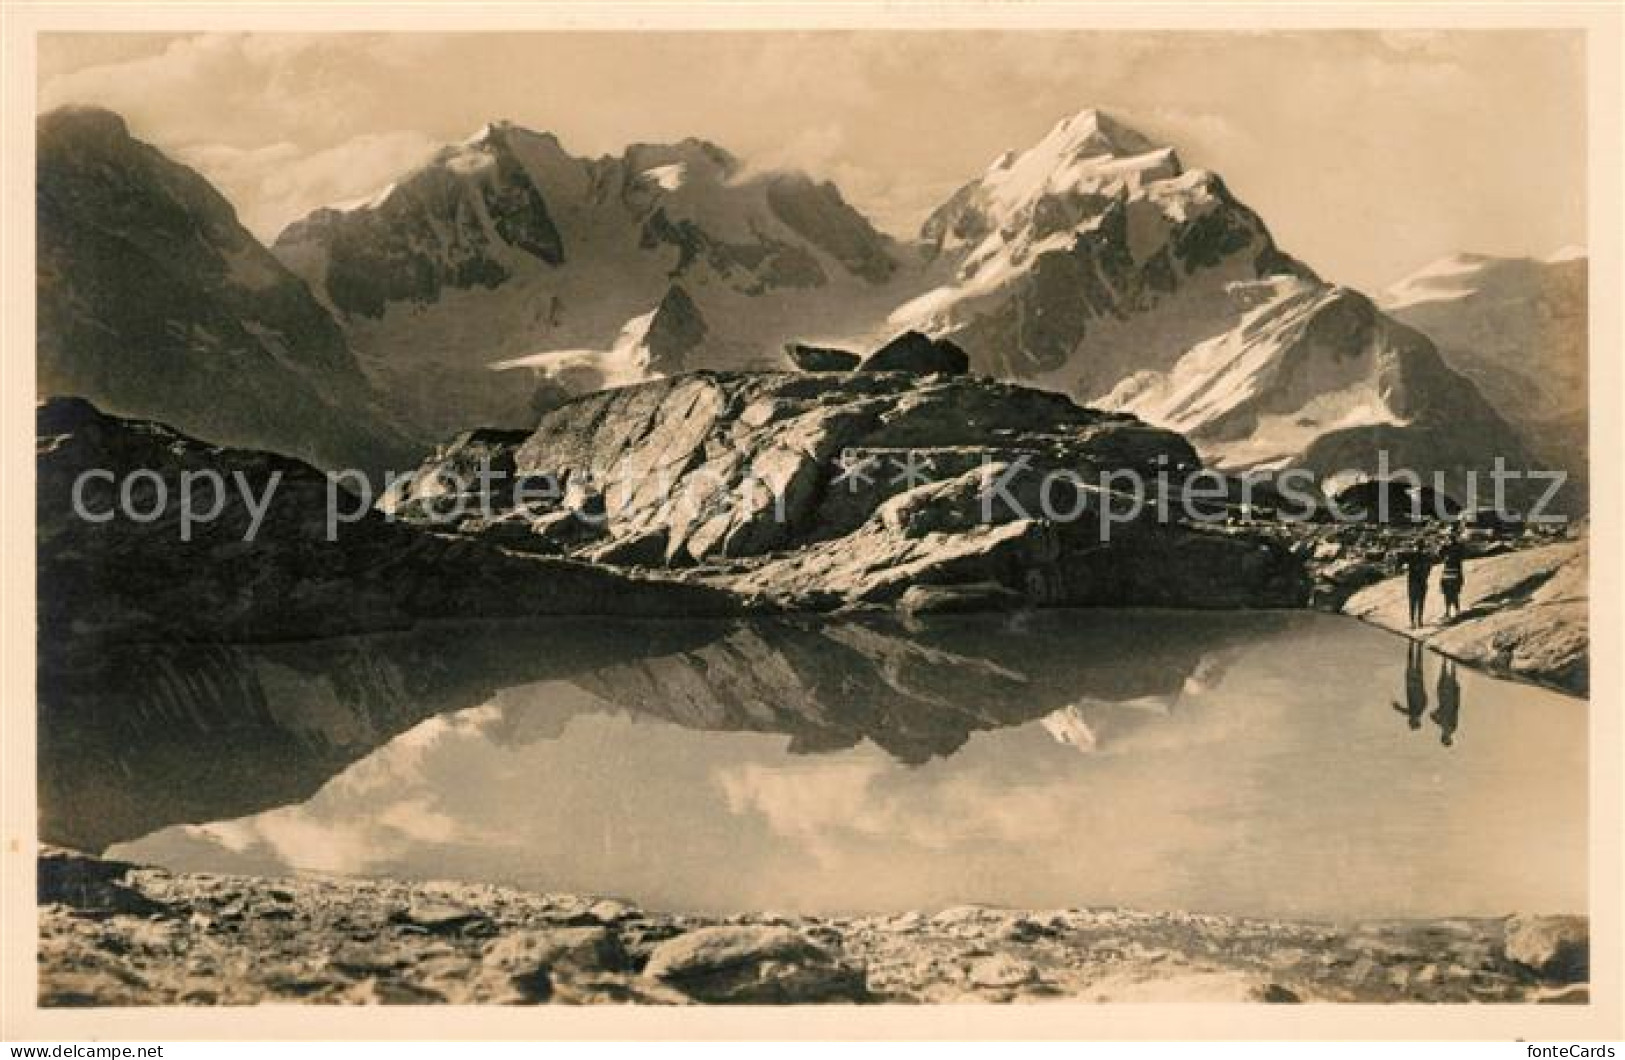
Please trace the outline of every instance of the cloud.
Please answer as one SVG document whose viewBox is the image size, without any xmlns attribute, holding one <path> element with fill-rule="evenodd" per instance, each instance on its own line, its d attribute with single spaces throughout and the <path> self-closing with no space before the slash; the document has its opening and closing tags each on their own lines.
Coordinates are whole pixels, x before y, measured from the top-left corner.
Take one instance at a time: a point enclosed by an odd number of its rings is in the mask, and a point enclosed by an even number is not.
<svg viewBox="0 0 1625 1060">
<path fill-rule="evenodd" d="M 241 222 L 263 240 L 270 241 L 288 224 L 321 205 L 332 205 L 364 198 L 426 160 L 438 146 L 430 137 L 412 130 L 360 135 L 335 146 L 307 153 L 287 140 L 258 148 L 243 148 L 220 144 L 194 144 L 177 149 L 175 154 L 214 183 L 239 209 Z"/>
<path fill-rule="evenodd" d="M 387 82 L 411 76 L 397 61 L 387 40 L 346 35 L 199 34 L 170 40 L 161 50 L 86 66 L 43 80 L 39 88 L 42 109 L 70 103 L 96 103 L 122 113 L 136 128 L 145 128 L 161 146 L 195 143 L 227 143 L 245 147 L 285 140 L 303 145 L 330 144 L 367 131 L 380 103 L 387 102 Z"/>
<path fill-rule="evenodd" d="M 380 869 L 425 846 L 444 847 L 467 843 L 500 844 L 502 837 L 456 816 L 445 807 L 444 766 L 455 768 L 458 756 L 488 746 L 488 730 L 500 720 L 501 711 L 487 705 L 429 718 L 336 775 L 309 801 L 273 809 L 254 816 L 164 830 L 141 842 L 193 857 L 222 857 L 242 866 L 241 871 L 309 871 L 358 874 Z"/>
<path fill-rule="evenodd" d="M 731 814 L 759 814 L 776 833 L 803 842 L 814 856 L 836 859 L 854 837 L 909 845 L 940 852 L 951 850 L 969 839 L 989 843 L 1015 844 L 1041 841 L 1058 833 L 1064 825 L 1066 796 L 1076 786 L 1064 771 L 1040 778 L 1030 777 L 1014 791 L 1000 777 L 981 770 L 935 770 L 905 786 L 894 783 L 895 768 L 875 755 L 864 758 L 842 758 L 786 767 L 746 763 L 719 769 L 715 778 Z"/>
</svg>

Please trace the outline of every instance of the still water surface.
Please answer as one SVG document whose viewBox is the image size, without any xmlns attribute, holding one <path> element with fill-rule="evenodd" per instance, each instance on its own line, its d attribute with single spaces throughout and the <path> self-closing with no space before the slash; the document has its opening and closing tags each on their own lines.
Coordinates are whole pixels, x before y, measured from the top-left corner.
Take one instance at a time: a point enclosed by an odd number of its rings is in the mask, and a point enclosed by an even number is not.
<svg viewBox="0 0 1625 1060">
<path fill-rule="evenodd" d="M 710 912 L 932 909 L 970 901 L 1036 908 L 1096 904 L 1310 917 L 1500 914 L 1512 910 L 1585 911 L 1587 704 L 1458 668 L 1389 634 L 1333 615 L 1094 612 L 944 619 L 922 627 L 869 623 L 533 623 L 459 627 L 300 645 L 216 648 L 147 646 L 42 676 L 42 830 L 50 837 L 180 869 L 265 873 L 298 871 L 479 880 L 621 896 L 657 908 Z"/>
</svg>

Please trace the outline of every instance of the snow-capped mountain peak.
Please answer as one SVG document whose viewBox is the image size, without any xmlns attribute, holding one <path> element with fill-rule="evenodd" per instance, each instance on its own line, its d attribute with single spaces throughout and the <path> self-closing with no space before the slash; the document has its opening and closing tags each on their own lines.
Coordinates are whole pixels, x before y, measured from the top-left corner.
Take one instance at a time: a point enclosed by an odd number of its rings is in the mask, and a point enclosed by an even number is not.
<svg viewBox="0 0 1625 1060">
<path fill-rule="evenodd" d="M 1048 233 L 1061 226 L 1063 217 L 1081 221 L 1082 210 L 1104 197 L 1137 191 L 1150 183 L 1180 176 L 1182 168 L 1175 149 L 1157 144 L 1102 112 L 1090 108 L 1057 123 L 1043 139 L 1025 152 L 1007 152 L 995 160 L 979 179 L 967 185 L 927 220 L 922 235 L 941 250 L 975 246 L 972 259 L 986 259 L 998 251 L 992 239 L 1012 240 L 1026 227 L 1041 227 Z"/>
<path fill-rule="evenodd" d="M 1107 155 L 1122 157 L 1144 154 L 1159 147 L 1149 139 L 1098 108 L 1087 108 L 1058 122 L 1037 149 L 1057 144 L 1065 145 L 1075 154 L 1082 156 Z"/>
<path fill-rule="evenodd" d="M 441 150 L 388 193 L 351 212 L 319 214 L 289 229 L 275 248 L 334 308 L 369 373 L 413 421 L 440 435 L 475 422 L 514 426 L 529 422 L 543 389 L 578 391 L 691 369 L 772 366 L 786 340 L 862 345 L 881 331 L 917 330 L 956 341 L 983 373 L 1031 381 L 1186 432 L 1208 461 L 1227 468 L 1362 465 L 1376 443 L 1428 465 L 1467 468 L 1485 450 L 1511 457 L 1521 449 L 1503 421 L 1441 361 L 1426 337 L 1396 323 L 1360 293 L 1330 285 L 1277 248 L 1265 225 L 1212 171 L 1184 168 L 1176 152 L 1097 109 L 1062 119 L 1028 149 L 1002 155 L 933 214 L 924 228 L 929 260 L 922 264 L 878 232 L 829 184 L 796 172 L 755 169 L 704 139 L 631 145 L 618 156 L 575 158 L 551 135 L 500 122 Z M 1461 254 L 1410 278 L 1399 305 L 1439 305 L 1487 282 L 1491 259 Z"/>
<path fill-rule="evenodd" d="M 949 279 L 894 312 L 892 325 L 955 338 L 984 372 L 1036 380 L 1087 401 L 1102 396 L 1134 370 L 1166 368 L 1186 350 L 1235 322 L 1238 308 L 1231 295 L 1231 286 L 1272 276 L 1313 277 L 1309 270 L 1278 251 L 1260 219 L 1232 197 L 1222 180 L 1208 170 L 1184 170 L 1177 154 L 1098 110 L 1087 110 L 1061 121 L 1030 150 L 1002 158 L 933 213 L 921 231 Z"/>
<path fill-rule="evenodd" d="M 722 366 L 775 363 L 785 342 L 820 336 L 831 324 L 863 331 L 862 317 L 879 329 L 887 311 L 919 288 L 904 288 L 901 249 L 848 204 L 834 186 L 797 172 L 753 170 L 723 148 L 700 138 L 630 145 L 619 154 L 592 158 L 573 156 L 555 136 L 508 122 L 492 122 L 468 139 L 445 146 L 385 191 L 344 210 L 320 210 L 284 230 L 273 249 L 337 316 L 372 376 L 397 397 L 406 417 L 436 436 L 472 423 L 524 426 L 535 411 L 525 372 L 555 388 L 566 364 L 573 365 L 569 386 L 591 388 L 631 371 L 672 372 L 680 359 L 669 351 L 644 359 L 606 354 L 645 348 L 638 321 L 664 302 L 676 281 L 707 327 L 694 350 L 676 341 L 695 365 Z M 671 306 L 660 322 L 688 317 Z M 605 365 L 601 378 L 587 369 Z"/>
</svg>

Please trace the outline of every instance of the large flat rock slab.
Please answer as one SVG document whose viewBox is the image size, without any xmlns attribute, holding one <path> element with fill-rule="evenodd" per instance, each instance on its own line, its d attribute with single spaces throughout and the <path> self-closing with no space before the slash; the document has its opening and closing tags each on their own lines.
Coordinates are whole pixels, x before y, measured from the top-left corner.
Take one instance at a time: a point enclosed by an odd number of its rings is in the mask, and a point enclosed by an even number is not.
<svg viewBox="0 0 1625 1060">
<path fill-rule="evenodd" d="M 1409 628 L 1406 578 L 1402 576 L 1384 580 L 1353 595 L 1344 606 L 1345 613 L 1416 639 L 1448 656 L 1499 675 L 1533 681 L 1577 696 L 1589 693 L 1589 630 L 1588 541 L 1577 540 L 1467 561 L 1460 616 L 1444 621 L 1436 576 L 1429 588 L 1428 623 L 1415 629 Z"/>
</svg>

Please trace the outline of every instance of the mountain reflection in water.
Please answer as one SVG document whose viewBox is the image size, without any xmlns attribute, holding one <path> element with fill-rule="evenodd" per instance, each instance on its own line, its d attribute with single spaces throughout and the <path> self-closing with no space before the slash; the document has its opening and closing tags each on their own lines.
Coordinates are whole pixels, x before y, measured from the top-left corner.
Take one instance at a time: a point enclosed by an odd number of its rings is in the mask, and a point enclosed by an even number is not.
<svg viewBox="0 0 1625 1060">
<path fill-rule="evenodd" d="M 665 909 L 896 909 L 979 901 L 1028 906 L 1107 903 L 1301 915 L 1391 915 L 1585 908 L 1585 704 L 1453 669 L 1391 636 L 1329 615 L 1048 612 L 1034 615 L 942 618 L 911 627 L 893 621 L 551 622 L 459 626 L 301 644 L 244 646 L 151 645 L 48 658 L 41 671 L 41 829 L 44 839 L 184 868 L 270 873 L 294 870 L 487 879 L 547 889 L 614 893 Z M 1411 733 L 1418 668 L 1426 691 L 1451 687 L 1449 748 Z"/>
</svg>

